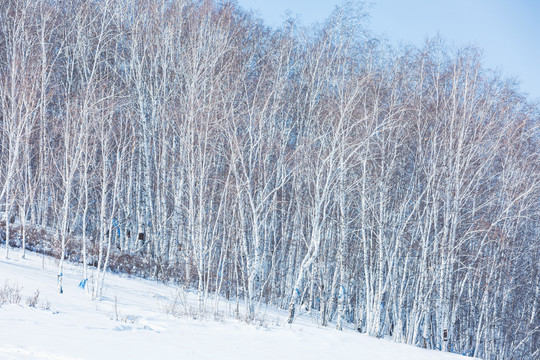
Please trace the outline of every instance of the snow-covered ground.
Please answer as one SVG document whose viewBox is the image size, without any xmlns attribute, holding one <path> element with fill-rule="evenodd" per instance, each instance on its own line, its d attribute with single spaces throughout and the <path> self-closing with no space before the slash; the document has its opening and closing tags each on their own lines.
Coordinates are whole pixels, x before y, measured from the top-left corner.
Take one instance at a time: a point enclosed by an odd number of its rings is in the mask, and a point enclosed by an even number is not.
<svg viewBox="0 0 540 360">
<path fill-rule="evenodd" d="M 9 260 L 3 260 L 4 251 L 0 249 L 0 289 L 7 283 L 21 287 L 22 300 L 19 305 L 5 304 L 0 307 L 0 359 L 236 359 L 371 359 L 384 360 L 409 359 L 420 360 L 471 359 L 452 354 L 427 350 L 374 338 L 349 330 L 341 331 L 317 326 L 306 313 L 292 325 L 286 324 L 286 313 L 276 309 L 262 309 L 258 320 L 251 324 L 236 320 L 232 316 L 234 304 L 221 302 L 219 312 L 224 315 L 195 319 L 189 315 L 191 305 L 196 303 L 194 294 L 178 292 L 176 287 L 146 280 L 107 274 L 103 301 L 92 301 L 78 285 L 82 277 L 80 266 L 68 265 L 64 271 L 63 294 L 56 293 L 57 260 L 29 252 L 24 260 L 16 249 L 11 251 Z M 188 315 L 174 317 L 165 311 L 180 293 L 177 311 Z M 25 303 L 37 289 L 40 293 L 36 307 L 30 307 Z"/>
</svg>

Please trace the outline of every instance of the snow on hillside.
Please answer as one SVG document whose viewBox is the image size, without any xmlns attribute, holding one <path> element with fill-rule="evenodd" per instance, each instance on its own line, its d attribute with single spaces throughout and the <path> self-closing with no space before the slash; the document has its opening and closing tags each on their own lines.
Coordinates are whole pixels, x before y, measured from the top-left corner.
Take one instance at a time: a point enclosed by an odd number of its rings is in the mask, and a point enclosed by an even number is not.
<svg viewBox="0 0 540 360">
<path fill-rule="evenodd" d="M 275 309 L 262 309 L 257 320 L 251 324 L 233 319 L 234 304 L 222 302 L 219 307 L 220 316 L 209 315 L 202 319 L 195 319 L 189 313 L 190 304 L 195 304 L 195 297 L 188 293 L 178 308 L 189 315 L 173 317 L 165 311 L 179 294 L 176 287 L 141 279 L 129 278 L 107 274 L 103 301 L 92 301 L 78 285 L 81 279 L 81 268 L 68 264 L 64 276 L 64 294 L 56 294 L 57 260 L 28 252 L 24 260 L 20 253 L 12 249 L 9 260 L 0 259 L 0 288 L 19 285 L 22 299 L 19 304 L 5 304 L 0 306 L 0 359 L 254 359 L 341 359 L 345 358 L 386 360 L 405 359 L 424 360 L 467 359 L 458 355 L 427 350 L 374 338 L 349 330 L 343 332 L 315 325 L 308 314 L 301 315 L 293 325 L 286 324 L 287 312 Z M 38 303 L 33 307 L 27 305 L 27 299 L 39 290 Z M 212 309 L 216 304 L 208 304 Z"/>
</svg>

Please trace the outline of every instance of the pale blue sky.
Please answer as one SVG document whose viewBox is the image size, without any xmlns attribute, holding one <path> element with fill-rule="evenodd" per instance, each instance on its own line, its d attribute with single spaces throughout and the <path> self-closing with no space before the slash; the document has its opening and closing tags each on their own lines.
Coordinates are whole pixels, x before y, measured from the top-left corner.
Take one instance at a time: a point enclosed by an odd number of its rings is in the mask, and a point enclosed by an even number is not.
<svg viewBox="0 0 540 360">
<path fill-rule="evenodd" d="M 369 11 L 371 24 L 369 28 L 377 34 L 384 34 L 393 43 L 403 42 L 422 45 L 426 38 L 440 34 L 450 45 L 461 46 L 473 44 L 483 49 L 485 65 L 490 68 L 501 70 L 503 74 L 516 78 L 521 84 L 521 89 L 529 94 L 530 99 L 540 99 L 540 0 L 366 0 Z M 342 0 L 236 0 L 243 8 L 254 10 L 268 25 L 277 26 L 281 24 L 287 11 L 299 17 L 303 24 L 323 21 Z"/>
</svg>

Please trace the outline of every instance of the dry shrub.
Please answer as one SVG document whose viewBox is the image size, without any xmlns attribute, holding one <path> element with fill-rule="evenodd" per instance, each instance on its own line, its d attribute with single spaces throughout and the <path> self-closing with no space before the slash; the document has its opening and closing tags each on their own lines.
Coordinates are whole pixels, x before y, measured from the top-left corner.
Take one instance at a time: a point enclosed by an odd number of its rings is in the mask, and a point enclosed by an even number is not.
<svg viewBox="0 0 540 360">
<path fill-rule="evenodd" d="M 6 281 L 3 288 L 0 289 L 0 305 L 5 304 L 19 304 L 22 298 L 20 293 L 22 288 L 17 285 L 18 284 L 11 285 Z"/>
<path fill-rule="evenodd" d="M 40 293 L 39 289 L 36 289 L 36 290 L 32 296 L 27 297 L 26 302 L 27 306 L 32 307 L 36 307 L 36 306 L 38 303 L 38 301 Z"/>
</svg>

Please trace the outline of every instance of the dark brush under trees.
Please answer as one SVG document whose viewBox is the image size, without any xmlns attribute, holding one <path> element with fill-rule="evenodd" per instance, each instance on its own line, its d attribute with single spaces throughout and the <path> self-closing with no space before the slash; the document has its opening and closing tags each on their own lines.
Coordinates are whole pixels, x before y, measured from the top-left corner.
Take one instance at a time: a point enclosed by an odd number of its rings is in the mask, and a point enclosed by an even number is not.
<svg viewBox="0 0 540 360">
<path fill-rule="evenodd" d="M 320 27 L 305 31 L 291 20 L 275 32 L 230 2 L 101 0 L 89 1 L 6 0 L 0 1 L 0 208 L 3 212 L 3 238 L 11 239 L 13 217 L 21 235 L 27 226 L 55 231 L 61 260 L 75 248 L 84 263 L 93 265 L 94 297 L 99 297 L 100 284 L 112 258 L 122 252 L 122 267 L 129 270 L 129 262 L 148 264 L 156 278 L 162 268 L 177 269 L 177 280 L 198 289 L 200 311 L 208 307 L 212 293 L 245 300 L 247 314 L 252 317 L 261 303 L 288 308 L 291 323 L 301 307 L 315 313 L 322 325 L 352 323 L 359 331 L 416 345 L 479 356 L 485 359 L 538 359 L 540 344 L 540 175 L 538 107 L 527 102 L 514 85 L 483 69 L 476 49 L 449 50 L 437 39 L 420 48 L 391 49 L 364 30 L 362 14 L 339 10 Z"/>
</svg>

